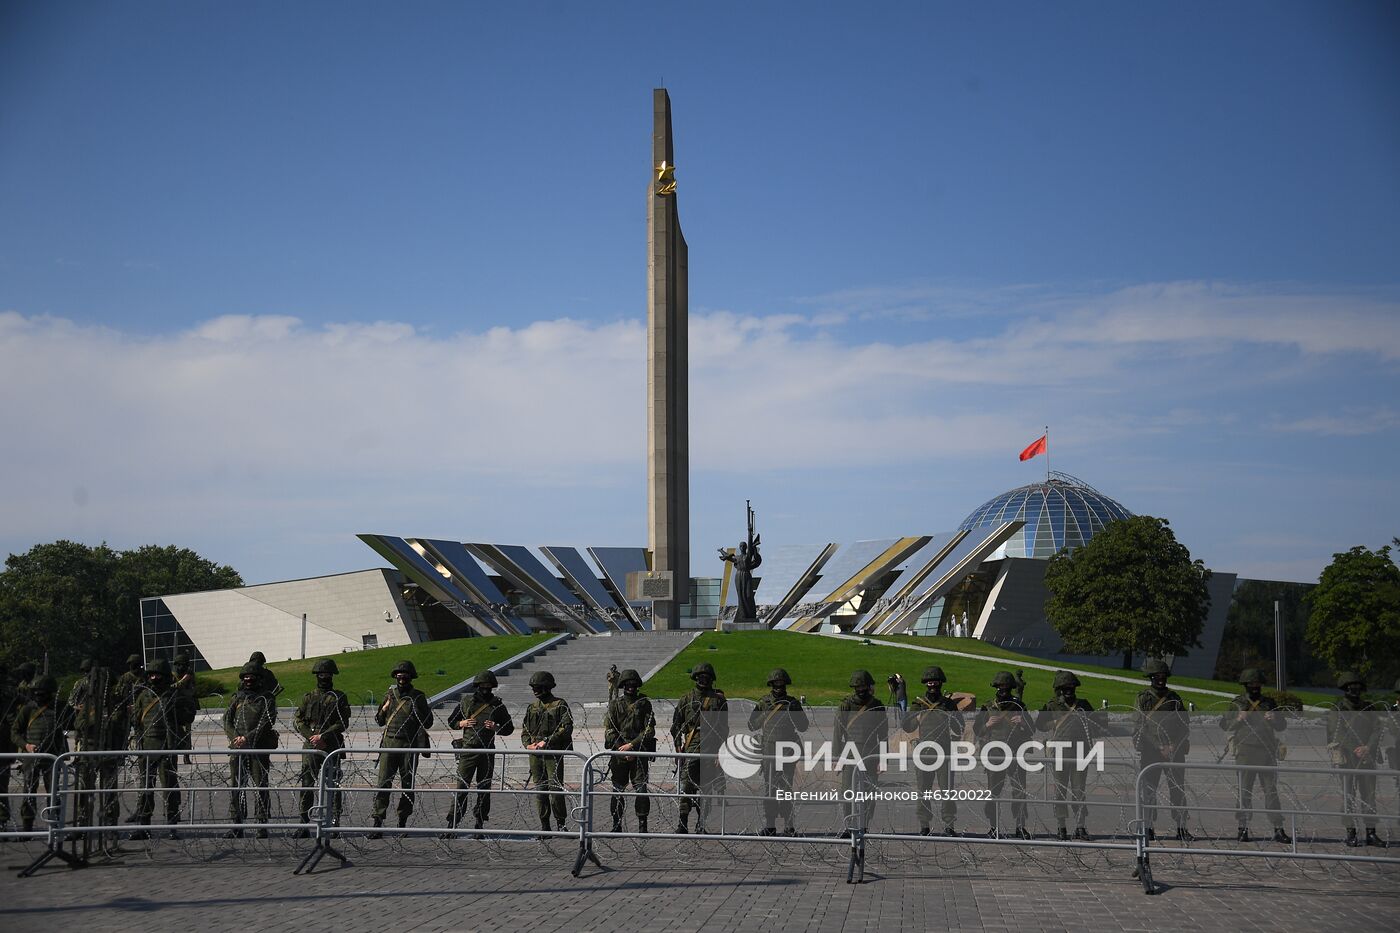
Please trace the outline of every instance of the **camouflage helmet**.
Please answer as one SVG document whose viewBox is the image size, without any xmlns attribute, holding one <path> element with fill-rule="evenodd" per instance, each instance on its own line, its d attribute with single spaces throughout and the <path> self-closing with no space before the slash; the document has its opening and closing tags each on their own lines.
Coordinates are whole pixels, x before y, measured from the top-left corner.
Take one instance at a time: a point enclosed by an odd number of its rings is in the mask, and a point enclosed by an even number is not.
<svg viewBox="0 0 1400 933">
<path fill-rule="evenodd" d="M 921 680 L 926 683 L 931 681 L 946 682 L 947 678 L 942 668 L 936 665 L 929 665 L 923 672 Z"/>
<path fill-rule="evenodd" d="M 137 654 L 131 654 L 127 659 L 127 665 L 130 667 L 135 667 L 141 665 L 142 661 L 141 655 Z"/>
<path fill-rule="evenodd" d="M 1337 684 L 1339 688 L 1344 689 L 1349 685 L 1353 683 L 1359 684 L 1365 689 L 1365 681 L 1357 674 L 1353 671 L 1342 671 L 1337 678 Z"/>
<path fill-rule="evenodd" d="M 768 676 L 766 683 L 771 686 L 774 685 L 781 685 L 786 686 L 792 684 L 792 680 L 788 672 L 784 669 L 779 667 L 772 670 Z"/>
<path fill-rule="evenodd" d="M 21 682 L 31 679 L 38 669 L 38 665 L 32 661 L 24 661 L 15 668 L 15 673 Z"/>
<path fill-rule="evenodd" d="M 86 673 L 92 669 L 94 663 L 92 658 L 85 658 L 80 662 L 79 669 L 81 672 Z"/>
<path fill-rule="evenodd" d="M 148 677 L 157 675 L 169 678 L 172 672 L 170 663 L 167 659 L 161 658 L 145 669 Z"/>
<path fill-rule="evenodd" d="M 1015 677 L 1010 672 L 1004 671 L 1000 671 L 995 674 L 990 684 L 993 688 L 1002 689 L 1014 689 L 1017 684 Z"/>
<path fill-rule="evenodd" d="M 251 662 L 248 662 L 240 668 L 239 675 L 240 679 L 246 676 L 251 676 L 255 678 L 260 678 L 264 671 L 261 666 Z"/>
<path fill-rule="evenodd" d="M 179 666 L 189 665 L 191 661 L 190 655 L 184 651 L 180 651 L 175 654 L 173 660 L 174 665 Z"/>
<path fill-rule="evenodd" d="M 707 675 L 712 681 L 718 679 L 715 670 L 709 662 L 701 662 L 693 667 L 690 673 L 691 679 L 695 679 L 702 675 Z"/>
<path fill-rule="evenodd" d="M 1239 676 L 1239 683 L 1243 684 L 1258 683 L 1264 683 L 1265 679 L 1261 671 L 1257 668 L 1249 668 L 1243 670 Z"/>
<path fill-rule="evenodd" d="M 327 658 L 323 658 L 315 663 L 312 668 L 312 674 L 320 674 L 339 675 L 338 667 L 333 659 Z"/>
<path fill-rule="evenodd" d="M 634 669 L 623 669 L 618 676 L 618 682 L 619 686 L 626 686 L 634 683 L 639 686 L 642 684 L 642 679 L 638 672 Z"/>
<path fill-rule="evenodd" d="M 1143 665 L 1142 671 L 1146 677 L 1150 677 L 1157 674 L 1163 674 L 1170 675 L 1170 668 L 1165 662 L 1158 658 L 1148 658 Z"/>
<path fill-rule="evenodd" d="M 255 651 L 250 654 L 249 663 L 253 663 L 261 666 L 266 664 L 266 658 L 263 652 L 259 651 Z"/>
<path fill-rule="evenodd" d="M 473 680 L 475 686 L 486 686 L 492 688 L 499 686 L 499 681 L 496 675 L 489 669 L 485 669 L 475 676 Z"/>
<path fill-rule="evenodd" d="M 850 675 L 849 684 L 852 688 L 867 687 L 873 687 L 875 682 L 873 676 L 867 670 L 856 670 Z"/>
<path fill-rule="evenodd" d="M 1078 688 L 1081 684 L 1080 680 L 1073 672 L 1062 670 L 1056 672 L 1053 682 L 1053 689 L 1057 691 L 1063 688 L 1070 687 Z"/>
<path fill-rule="evenodd" d="M 529 682 L 530 687 L 539 687 L 553 689 L 556 685 L 555 679 L 551 673 L 547 671 L 539 671 L 531 675 Z"/>
<path fill-rule="evenodd" d="M 407 674 L 410 679 L 416 679 L 418 674 L 412 661 L 408 660 L 400 660 L 390 672 L 392 676 L 402 673 Z"/>
<path fill-rule="evenodd" d="M 56 679 L 50 675 L 45 675 L 35 680 L 31 687 L 31 691 L 40 693 L 45 692 L 52 693 L 56 693 L 58 688 Z"/>
</svg>

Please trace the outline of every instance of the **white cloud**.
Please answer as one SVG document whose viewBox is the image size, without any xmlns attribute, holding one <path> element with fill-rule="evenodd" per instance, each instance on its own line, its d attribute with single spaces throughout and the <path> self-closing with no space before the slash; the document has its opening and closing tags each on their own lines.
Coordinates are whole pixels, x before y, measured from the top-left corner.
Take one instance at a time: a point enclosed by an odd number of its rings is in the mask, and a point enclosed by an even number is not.
<svg viewBox="0 0 1400 933">
<path fill-rule="evenodd" d="M 559 319 L 442 337 L 394 320 L 309 326 L 287 315 L 226 315 L 177 333 L 151 337 L 10 311 L 0 314 L 0 424 L 9 448 L 0 465 L 0 492 L 9 540 L 45 540 L 86 529 L 121 529 L 142 539 L 172 539 L 185 527 L 266 529 L 275 523 L 304 540 L 410 507 L 431 515 L 437 501 L 496 523 L 520 522 L 535 509 L 606 509 L 611 496 L 641 494 L 645 453 L 645 330 L 639 319 L 600 323 Z M 1400 351 L 1400 305 L 1374 298 L 1177 283 L 1060 299 L 1040 289 L 1004 290 L 981 303 L 1002 309 L 971 338 L 950 324 L 934 338 L 902 339 L 898 324 L 873 339 L 858 319 L 881 302 L 876 291 L 817 302 L 816 316 L 712 313 L 691 316 L 692 467 L 711 475 L 827 471 L 835 500 L 869 496 L 864 471 L 892 467 L 976 469 L 1011 456 L 1051 422 L 1057 451 L 1107 451 L 1112 442 L 1170 436 L 1221 437 L 1252 427 L 1335 436 L 1383 435 L 1400 431 L 1400 414 L 1388 406 L 1330 411 L 1299 388 L 1305 378 L 1368 379 L 1394 388 Z M 1241 349 L 1309 357 L 1301 367 L 1245 365 Z M 1268 411 L 1231 394 L 1239 386 L 1271 381 Z M 1147 488 L 1182 475 L 1175 469 L 1131 474 Z M 1024 298 L 1029 312 L 1017 315 L 1007 306 Z M 534 488 L 550 499 L 546 505 L 521 492 Z M 508 487 L 516 498 L 504 501 L 492 491 Z"/>
</svg>

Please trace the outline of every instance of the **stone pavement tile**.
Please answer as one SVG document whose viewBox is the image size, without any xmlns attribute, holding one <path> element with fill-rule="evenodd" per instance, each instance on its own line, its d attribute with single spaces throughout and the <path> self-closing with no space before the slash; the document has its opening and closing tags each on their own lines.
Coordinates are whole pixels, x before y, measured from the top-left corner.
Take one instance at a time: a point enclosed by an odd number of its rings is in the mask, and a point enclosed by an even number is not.
<svg viewBox="0 0 1400 933">
<path fill-rule="evenodd" d="M 1263 871 L 1221 859 L 1159 867 L 1164 893 L 1149 899 L 1121 864 L 1054 873 L 1007 858 L 979 858 L 964 867 L 928 867 L 912 860 L 870 864 L 867 884 L 848 886 L 843 859 L 775 859 L 766 851 L 751 854 L 743 846 L 667 852 L 653 845 L 646 859 L 605 856 L 611 870 L 588 869 L 581 879 L 570 878 L 568 852 L 489 846 L 476 851 L 417 843 L 358 852 L 353 868 L 337 869 L 328 861 L 312 877 L 293 877 L 291 855 L 237 853 L 201 861 L 179 848 L 138 852 L 87 869 L 47 868 L 33 879 L 0 878 L 0 928 L 7 930 L 128 930 L 273 931 L 335 928 L 339 933 L 381 933 L 382 929 L 582 931 L 598 930 L 719 931 L 869 930 L 940 928 L 1028 933 L 1035 930 L 1320 930 L 1372 930 L 1395 926 L 1400 913 L 1400 873 L 1284 866 Z M 17 848 L 0 850 L 6 864 L 23 861 Z"/>
</svg>

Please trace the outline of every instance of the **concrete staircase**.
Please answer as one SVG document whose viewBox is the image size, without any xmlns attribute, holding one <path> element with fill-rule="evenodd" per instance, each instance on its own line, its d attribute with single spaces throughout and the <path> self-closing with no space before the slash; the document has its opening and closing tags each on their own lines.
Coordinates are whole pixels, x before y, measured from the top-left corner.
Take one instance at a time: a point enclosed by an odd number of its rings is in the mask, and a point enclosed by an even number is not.
<svg viewBox="0 0 1400 933">
<path fill-rule="evenodd" d="M 610 665 L 615 664 L 619 670 L 634 668 L 645 678 L 674 657 L 699 634 L 693 631 L 617 633 L 606 635 L 576 636 L 555 646 L 499 677 L 500 685 L 496 691 L 512 711 L 521 710 L 534 700 L 529 687 L 530 676 L 539 671 L 549 671 L 557 681 L 556 694 L 573 704 L 606 702 L 608 696 L 606 675 Z"/>
</svg>

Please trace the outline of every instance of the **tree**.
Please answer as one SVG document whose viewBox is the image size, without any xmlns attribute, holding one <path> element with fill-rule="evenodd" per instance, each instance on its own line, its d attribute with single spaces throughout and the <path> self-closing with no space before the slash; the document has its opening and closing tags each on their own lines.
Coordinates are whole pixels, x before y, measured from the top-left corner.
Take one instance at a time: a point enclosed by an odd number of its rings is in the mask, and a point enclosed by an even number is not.
<svg viewBox="0 0 1400 933">
<path fill-rule="evenodd" d="M 1046 604 L 1046 615 L 1071 653 L 1104 654 L 1123 652 L 1123 668 L 1131 670 L 1136 653 L 1152 656 L 1176 655 L 1198 646 L 1210 602 L 1207 584 L 1211 574 L 1200 560 L 1193 561 L 1187 548 L 1177 541 L 1166 520 L 1147 515 L 1111 522 L 1080 549 L 1063 549 L 1049 561 L 1044 581 L 1051 595 Z"/>
<path fill-rule="evenodd" d="M 1348 669 L 1386 684 L 1400 669 L 1400 572 L 1391 556 L 1391 545 L 1373 551 L 1363 546 L 1354 547 L 1348 552 L 1335 554 L 1310 595 L 1311 615 L 1307 630 L 1307 640 L 1312 649 L 1335 670 Z M 1399 538 L 1392 543 L 1400 547 Z"/>
<path fill-rule="evenodd" d="M 34 546 L 27 553 L 9 556 L 0 575 L 0 659 L 12 666 L 26 660 L 48 657 L 52 673 L 73 673 L 84 656 L 113 667 L 122 667 L 127 654 L 141 651 L 139 599 L 149 596 L 242 586 L 242 579 L 232 567 L 218 565 L 183 547 L 149 545 L 126 551 L 63 540 Z"/>
<path fill-rule="evenodd" d="M 1279 617 L 1284 629 L 1286 672 L 1289 684 L 1312 685 L 1330 681 L 1324 660 L 1307 650 L 1305 639 L 1309 610 L 1306 597 L 1316 584 L 1260 580 L 1241 580 L 1236 586 L 1223 632 L 1215 673 L 1216 679 L 1234 683 L 1244 668 L 1259 667 L 1272 672 L 1276 661 L 1274 603 L 1279 603 Z"/>
</svg>

